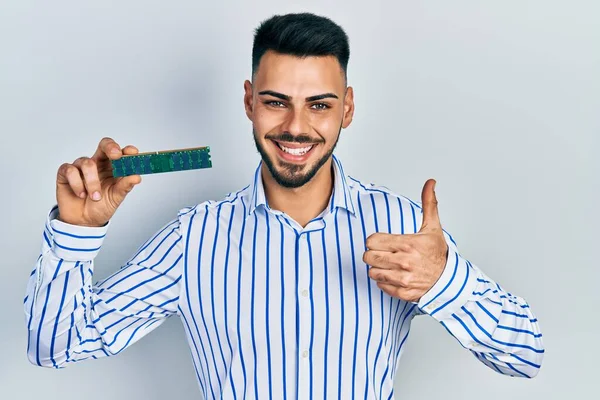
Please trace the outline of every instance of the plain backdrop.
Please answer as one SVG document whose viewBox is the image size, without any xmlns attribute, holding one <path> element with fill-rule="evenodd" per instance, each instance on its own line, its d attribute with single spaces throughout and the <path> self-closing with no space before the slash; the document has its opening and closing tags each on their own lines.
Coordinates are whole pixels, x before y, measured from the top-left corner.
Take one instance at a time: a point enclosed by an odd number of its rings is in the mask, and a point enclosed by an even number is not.
<svg viewBox="0 0 600 400">
<path fill-rule="evenodd" d="M 145 177 L 117 213 L 96 264 L 96 278 L 106 277 L 180 208 L 223 196 L 248 184 L 259 159 L 243 107 L 243 80 L 249 77 L 253 31 L 260 22 L 275 13 L 310 11 L 330 17 L 347 29 L 351 46 L 348 82 L 355 88 L 356 112 L 353 124 L 344 130 L 336 153 L 351 176 L 384 186 L 418 201 L 424 180 L 436 177 L 441 222 L 457 241 L 462 254 L 513 293 L 526 298 L 539 319 L 547 351 L 541 372 L 533 381 L 502 376 L 481 364 L 429 316 L 416 318 L 396 380 L 396 399 L 597 399 L 598 347 L 599 216 L 600 82 L 600 1 L 304 1 L 300 2 L 244 1 L 39 1 L 0 1 L 0 151 L 2 226 L 0 230 L 0 398 L 5 399 L 201 399 L 180 320 L 173 319 L 119 356 L 73 365 L 61 371 L 31 366 L 26 357 L 26 328 L 22 306 L 27 279 L 40 249 L 44 219 L 55 200 L 55 176 L 58 165 L 92 153 L 102 136 L 111 136 L 123 145 L 135 144 L 143 151 L 210 145 L 214 169 Z"/>
</svg>

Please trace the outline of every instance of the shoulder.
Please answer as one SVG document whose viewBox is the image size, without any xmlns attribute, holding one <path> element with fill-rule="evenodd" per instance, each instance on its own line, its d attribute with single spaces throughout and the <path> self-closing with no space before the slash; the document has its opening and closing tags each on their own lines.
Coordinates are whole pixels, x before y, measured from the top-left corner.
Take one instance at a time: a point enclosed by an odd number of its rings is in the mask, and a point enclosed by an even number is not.
<svg viewBox="0 0 600 400">
<path fill-rule="evenodd" d="M 223 198 L 219 200 L 206 200 L 197 204 L 184 207 L 184 208 L 179 209 L 177 216 L 180 222 L 199 215 L 215 215 L 219 212 L 236 208 L 247 208 L 250 188 L 250 186 L 247 186 L 237 191 L 229 193 Z"/>
<path fill-rule="evenodd" d="M 358 199 L 358 201 L 362 203 L 365 201 L 373 201 L 377 204 L 384 203 L 391 207 L 392 203 L 393 203 L 407 209 L 413 209 L 419 213 L 422 211 L 421 203 L 402 194 L 393 191 L 387 187 L 380 184 L 372 183 L 368 183 L 351 176 L 347 176 L 347 180 L 350 188 L 354 195 L 353 197 Z"/>
</svg>

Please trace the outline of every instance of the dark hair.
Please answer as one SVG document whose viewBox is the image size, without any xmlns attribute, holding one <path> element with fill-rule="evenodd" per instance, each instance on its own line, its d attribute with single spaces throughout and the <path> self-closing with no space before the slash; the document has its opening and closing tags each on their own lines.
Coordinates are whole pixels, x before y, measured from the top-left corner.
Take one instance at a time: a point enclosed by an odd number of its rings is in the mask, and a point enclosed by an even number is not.
<svg viewBox="0 0 600 400">
<path fill-rule="evenodd" d="M 254 76 L 262 57 L 269 49 L 278 53 L 301 57 L 312 56 L 335 56 L 341 66 L 345 76 L 347 76 L 347 66 L 349 58 L 349 49 L 348 36 L 341 27 L 328 18 L 309 13 L 292 13 L 283 15 L 276 15 L 262 22 L 255 31 L 252 53 L 252 76 Z"/>
</svg>

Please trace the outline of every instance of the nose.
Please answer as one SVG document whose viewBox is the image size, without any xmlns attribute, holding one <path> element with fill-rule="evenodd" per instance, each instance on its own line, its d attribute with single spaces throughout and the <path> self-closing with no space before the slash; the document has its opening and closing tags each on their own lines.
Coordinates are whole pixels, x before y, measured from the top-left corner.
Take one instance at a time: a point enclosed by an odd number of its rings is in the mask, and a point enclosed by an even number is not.
<svg viewBox="0 0 600 400">
<path fill-rule="evenodd" d="M 293 108 L 287 113 L 286 117 L 282 126 L 282 130 L 290 133 L 295 136 L 302 135 L 308 135 L 310 130 L 310 126 L 306 112 L 302 109 Z"/>
</svg>

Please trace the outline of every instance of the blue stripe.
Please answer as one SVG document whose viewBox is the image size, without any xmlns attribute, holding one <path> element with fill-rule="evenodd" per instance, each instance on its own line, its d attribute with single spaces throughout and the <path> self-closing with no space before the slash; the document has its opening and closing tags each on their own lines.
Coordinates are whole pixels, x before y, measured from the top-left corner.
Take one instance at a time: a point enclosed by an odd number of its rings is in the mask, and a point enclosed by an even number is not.
<svg viewBox="0 0 600 400">
<path fill-rule="evenodd" d="M 523 376 L 523 377 L 530 378 L 528 375 L 518 370 L 511 364 L 507 362 L 504 363 L 512 370 Z M 494 354 L 490 353 L 489 355 L 493 358 L 499 362 L 501 362 Z"/>
<path fill-rule="evenodd" d="M 536 353 L 544 353 L 544 350 L 537 349 L 531 346 L 527 345 L 506 342 L 495 339 L 485 328 L 481 326 L 471 312 L 469 312 L 463 305 L 461 308 L 470 318 L 479 329 L 483 333 L 494 342 L 505 346 L 521 348 L 530 350 Z"/>
<path fill-rule="evenodd" d="M 107 235 L 105 234 L 93 236 L 91 235 L 78 235 L 65 232 L 54 228 L 52 232 L 60 234 L 62 235 L 79 239 L 101 239 L 103 238 Z"/>
<path fill-rule="evenodd" d="M 109 299 L 105 301 L 108 304 L 120 297 L 126 294 L 131 292 L 140 287 L 144 286 L 148 283 L 156 280 L 160 278 L 164 277 L 174 268 L 175 268 L 183 256 L 181 254 L 170 267 L 162 273 L 158 274 L 153 277 L 140 282 L 126 290 L 117 293 Z"/>
<path fill-rule="evenodd" d="M 368 362 L 369 358 L 369 351 L 372 333 L 373 323 L 372 297 L 371 292 L 371 287 L 373 282 L 368 275 L 369 266 L 365 264 L 365 276 L 367 284 L 366 284 L 368 292 L 369 306 L 369 327 L 365 349 L 365 360 L 367 361 L 365 364 L 365 373 L 366 377 L 364 395 L 365 400 L 368 398 L 369 380 L 370 379 L 369 375 L 370 371 Z M 357 199 L 363 236 L 363 244 L 364 242 L 363 251 L 367 251 L 366 244 L 367 236 L 364 218 L 360 196 L 358 196 Z M 375 232 L 379 232 L 376 209 L 373 194 L 370 194 L 370 198 L 373 206 L 373 215 L 375 227 Z M 381 296 L 381 302 L 383 302 L 383 298 Z M 382 291 L 380 291 L 380 295 L 382 296 Z M 357 334 L 358 332 L 358 326 L 357 328 Z"/>
<path fill-rule="evenodd" d="M 64 246 L 57 243 L 55 239 L 54 242 L 53 240 L 54 244 L 58 247 L 65 250 L 79 252 L 92 252 L 96 251 L 100 249 L 100 247 L 92 248 L 73 248 Z"/>
<path fill-rule="evenodd" d="M 396 299 L 396 309 L 392 320 L 391 313 L 391 307 L 390 310 L 390 321 L 388 322 L 392 327 L 392 332 L 396 333 L 397 325 L 399 319 L 398 312 L 400 308 L 400 303 L 404 304 L 404 308 L 400 314 L 401 316 L 409 303 Z M 391 363 L 391 357 L 396 346 L 396 334 L 393 334 L 391 347 L 388 352 L 386 367 L 380 386 L 380 394 L 382 390 L 385 377 L 388 375 L 388 371 L 390 367 Z M 381 393 L 379 398 L 382 398 Z M 387 337 L 386 342 L 387 344 Z"/>
<path fill-rule="evenodd" d="M 62 258 L 58 263 L 53 276 L 52 281 L 48 284 L 46 292 L 46 299 L 42 311 L 38 328 L 37 340 L 36 349 L 36 362 L 38 366 L 41 366 L 40 353 L 40 338 L 41 340 L 42 327 L 46 312 L 48 303 L 50 296 L 50 294 L 52 283 L 56 278 L 61 267 L 63 263 Z"/>
<path fill-rule="evenodd" d="M 44 231 L 43 234 L 44 239 L 47 245 L 50 247 L 52 246 L 50 241 L 46 233 L 46 231 Z"/>
<path fill-rule="evenodd" d="M 185 278 L 184 280 L 185 284 L 187 305 L 195 328 L 196 333 L 198 338 L 201 338 L 199 328 L 195 317 L 196 313 L 191 310 L 193 310 L 189 291 L 189 276 L 188 253 L 191 230 L 195 217 L 198 215 L 195 211 L 190 218 L 189 225 L 187 230 L 184 260 L 184 270 L 183 274 Z M 204 346 L 201 346 L 206 368 L 205 377 L 206 383 L 210 389 L 213 400 L 217 400 L 216 399 L 210 374 L 210 370 Z M 207 216 L 209 212 L 205 212 L 203 223 L 203 232 Z M 196 346 L 198 360 L 200 360 L 200 355 Z M 190 336 L 193 337 L 193 335 L 190 329 Z M 186 319 L 186 325 L 187 323 L 189 329 L 189 324 Z M 183 311 L 181 314 L 184 315 Z"/>
<path fill-rule="evenodd" d="M 250 326 L 254 359 L 253 361 L 254 367 L 254 398 L 259 399 L 258 390 L 258 379 L 257 356 L 255 332 L 255 286 L 256 264 L 256 252 L 257 238 L 258 220 L 257 213 L 254 213 L 254 225 L 252 249 L 252 266 L 251 271 L 252 275 L 251 280 L 251 307 Z"/>
<path fill-rule="evenodd" d="M 66 271 L 65 276 L 64 285 L 61 297 L 61 299 L 56 316 L 54 319 L 54 324 L 51 342 L 50 349 L 50 358 L 53 365 L 56 369 L 58 367 L 54 358 L 54 351 L 55 343 L 57 332 L 58 325 L 62 312 L 65 300 L 69 279 L 69 271 Z"/>
<path fill-rule="evenodd" d="M 413 304 L 406 312 L 403 319 L 398 333 L 401 334 L 402 330 L 402 328 L 407 320 L 408 316 L 412 314 L 416 307 L 416 304 Z M 396 359 L 397 359 L 408 336 L 410 331 L 410 319 L 408 322 L 408 325 L 409 323 L 406 333 L 404 337 L 400 343 L 396 352 Z M 393 375 L 397 374 L 396 373 L 396 364 L 394 364 L 393 369 Z"/>
<path fill-rule="evenodd" d="M 323 391 L 323 398 L 325 399 L 327 396 L 327 388 L 328 366 L 329 361 L 328 360 L 329 331 L 329 291 L 328 268 L 327 255 L 325 237 L 325 229 L 321 230 L 322 238 L 323 260 L 324 287 L 325 293 L 325 334 L 323 355 L 324 365 L 323 364 L 324 370 L 323 378 L 324 382 Z"/>
<path fill-rule="evenodd" d="M 430 304 L 442 295 L 450 286 L 453 282 L 456 276 L 458 269 L 458 265 L 459 261 L 458 256 L 455 252 L 455 259 L 456 259 L 452 276 L 448 282 L 436 296 L 435 296 L 422 307 L 420 308 L 424 309 Z"/>
<path fill-rule="evenodd" d="M 225 258 L 223 268 L 224 268 L 223 291 L 224 313 L 224 321 L 229 322 L 228 311 L 228 280 L 229 258 L 231 247 L 231 234 L 234 216 L 235 214 L 235 205 L 232 205 L 232 208 L 228 227 L 226 251 L 225 252 Z M 226 369 L 226 373 L 229 377 L 234 398 L 237 399 L 237 394 L 235 389 L 235 385 L 233 381 L 233 374 L 229 371 L 229 364 Z M 230 338 L 229 333 L 229 329 L 225 329 L 226 337 L 230 352 L 230 359 L 233 358 L 233 349 Z"/>
<path fill-rule="evenodd" d="M 221 219 L 220 217 L 223 203 L 220 203 L 217 207 L 216 225 L 212 250 L 210 275 L 211 275 L 210 285 L 211 307 L 213 325 L 217 341 L 222 362 L 225 370 L 227 370 L 227 363 L 225 359 L 216 320 L 215 299 L 215 285 L 214 272 L 217 268 L 215 262 L 217 243 L 219 236 L 220 225 Z"/>
<path fill-rule="evenodd" d="M 463 282 L 461 287 L 454 297 L 447 301 L 436 309 L 430 314 L 432 316 L 444 308 L 449 304 L 456 300 L 463 291 L 468 281 L 469 273 L 470 268 L 466 268 L 466 272 L 464 282 Z M 457 266 L 458 264 L 458 255 L 457 257 Z"/>
<path fill-rule="evenodd" d="M 200 356 L 200 352 L 198 348 L 198 341 L 192 340 L 193 345 L 196 353 L 196 358 L 193 358 L 194 364 L 196 363 L 196 359 L 200 367 L 201 372 L 204 378 L 200 380 L 201 384 L 204 382 L 204 385 L 210 385 L 212 395 L 213 399 L 215 399 L 214 393 L 212 393 L 212 386 L 210 383 L 210 377 L 205 373 Z M 188 336 L 193 337 L 193 333 L 189 324 L 188 319 L 180 306 L 179 308 L 182 319 L 184 322 L 184 326 L 188 332 Z M 208 397 L 207 393 L 205 388 L 204 398 L 207 399 Z M 205 355 L 205 352 L 201 342 L 200 343 L 202 351 Z M 194 318 L 192 313 L 192 319 Z M 206 361 L 206 356 L 204 356 L 204 357 Z"/>
<path fill-rule="evenodd" d="M 265 250 L 266 260 L 265 264 L 266 274 L 266 283 L 265 306 L 266 324 L 265 328 L 267 347 L 267 353 L 269 392 L 269 399 L 273 398 L 272 387 L 271 343 L 270 334 L 271 327 L 270 324 L 269 309 L 270 301 L 269 297 L 270 289 L 270 241 L 270 230 L 269 217 L 268 213 L 265 213 L 266 235 L 266 246 Z"/>
<path fill-rule="evenodd" d="M 498 325 L 497 328 L 500 329 L 507 330 L 519 333 L 522 333 L 533 336 L 535 338 L 541 338 L 542 336 L 542 334 L 535 334 L 534 332 L 527 330 L 514 328 L 512 327 L 500 325 Z"/>
<path fill-rule="evenodd" d="M 340 297 L 340 316 L 341 320 L 340 325 L 339 350 L 338 360 L 338 382 L 337 386 L 338 390 L 338 394 L 337 398 L 341 399 L 341 390 L 343 385 L 342 381 L 343 373 L 343 363 L 342 363 L 344 331 L 344 317 L 345 313 L 344 306 L 344 292 L 343 277 L 342 258 L 341 253 L 339 232 L 338 213 L 338 209 L 336 209 L 335 216 L 335 226 L 336 242 L 338 261 L 338 266 Z"/>
<path fill-rule="evenodd" d="M 296 233 L 295 243 L 294 270 L 295 283 L 294 288 L 297 290 L 294 290 L 295 296 L 295 329 L 296 333 L 295 340 L 296 347 L 295 356 L 295 387 L 298 388 L 299 378 L 299 354 L 300 346 L 299 342 L 300 338 L 299 304 L 298 291 L 299 277 L 299 248 L 300 234 Z M 298 400 L 298 394 L 299 390 L 296 390 L 296 400 Z"/>
<path fill-rule="evenodd" d="M 373 379 L 375 384 L 376 374 L 376 368 L 378 364 L 381 351 L 383 344 L 384 318 L 384 299 L 383 295 L 384 291 L 380 290 L 380 307 L 381 311 L 380 315 L 381 321 L 381 326 L 380 330 L 381 334 L 380 340 L 373 365 Z M 391 222 L 391 216 L 388 195 L 383 196 L 385 203 L 386 207 L 387 227 L 387 233 L 392 233 Z M 375 227 L 375 231 L 378 232 L 379 230 L 378 226 L 377 219 L 375 212 L 376 207 L 373 196 L 371 196 L 372 205 L 374 212 Z M 391 314 L 391 309 L 393 304 L 390 296 L 390 316 Z M 389 330 L 390 324 L 388 324 L 388 330 L 386 336 L 389 334 Z M 381 393 L 382 389 L 380 387 L 380 392 L 379 396 L 381 399 Z M 382 376 L 381 383 L 385 380 Z"/>
<path fill-rule="evenodd" d="M 511 311 L 503 310 L 502 309 L 502 313 L 507 315 L 511 315 L 516 317 L 521 318 L 529 319 L 530 317 L 529 315 L 525 314 L 519 314 Z M 530 319 L 530 322 L 534 323 L 537 322 L 537 319 Z"/>
<path fill-rule="evenodd" d="M 284 226 L 281 220 L 277 218 L 280 224 L 280 231 L 281 239 L 280 250 L 280 254 L 281 294 L 281 332 L 282 354 L 282 373 L 283 391 L 283 395 L 284 399 L 287 399 L 287 376 L 286 371 L 287 367 L 286 356 L 286 344 L 285 335 L 286 331 L 285 326 L 285 286 L 284 273 L 285 269 L 284 256 L 284 248 L 285 243 Z"/>
<path fill-rule="evenodd" d="M 358 344 L 358 335 L 360 319 L 359 310 L 359 299 L 357 279 L 357 267 L 355 257 L 356 250 L 354 245 L 352 225 L 350 217 L 350 214 L 347 213 L 348 230 L 349 234 L 352 273 L 354 289 L 355 309 L 355 329 L 354 336 L 352 370 L 352 398 L 355 399 L 355 395 L 357 356 Z"/>
<path fill-rule="evenodd" d="M 247 379 L 246 368 L 242 349 L 241 330 L 241 299 L 242 295 L 241 288 L 243 257 L 243 246 L 246 220 L 245 217 L 242 221 L 242 225 L 239 238 L 238 259 L 238 273 L 237 296 L 237 326 L 238 348 L 243 375 L 243 382 L 244 382 L 242 398 L 246 398 L 246 391 Z M 243 215 L 246 215 L 246 205 L 242 200 L 243 210 Z"/>
<path fill-rule="evenodd" d="M 312 248 L 310 240 L 310 234 L 307 233 L 307 240 L 309 255 L 309 264 L 310 268 L 309 283 L 309 292 L 311 311 L 311 331 L 309 349 L 309 394 L 312 398 L 313 388 L 313 348 L 315 328 L 314 318 L 315 312 L 314 304 L 313 283 L 313 257 Z"/>
<path fill-rule="evenodd" d="M 493 320 L 497 323 L 499 322 L 497 318 L 492 315 L 490 311 L 489 311 L 478 301 L 476 301 L 475 304 L 481 309 Z"/>
</svg>

